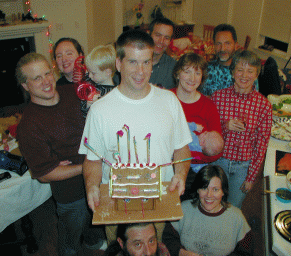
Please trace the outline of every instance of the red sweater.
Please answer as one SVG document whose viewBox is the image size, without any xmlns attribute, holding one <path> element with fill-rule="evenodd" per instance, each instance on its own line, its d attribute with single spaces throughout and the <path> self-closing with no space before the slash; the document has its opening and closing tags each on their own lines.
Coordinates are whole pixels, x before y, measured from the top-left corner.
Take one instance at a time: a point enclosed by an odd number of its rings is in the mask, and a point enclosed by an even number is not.
<svg viewBox="0 0 291 256">
<path fill-rule="evenodd" d="M 194 123 L 202 125 L 204 127 L 203 131 L 216 131 L 222 135 L 222 131 L 220 123 L 220 119 L 218 111 L 215 105 L 212 100 L 211 100 L 202 94 L 200 98 L 197 102 L 191 103 L 185 103 L 179 100 L 181 104 L 185 114 L 186 119 L 188 123 L 194 122 Z M 200 152 L 191 152 L 192 157 L 199 156 L 201 159 L 201 161 L 192 161 L 193 164 L 198 163 L 207 163 L 215 161 L 223 155 L 221 154 L 214 156 L 206 156 Z M 177 95 L 177 87 L 170 90 Z M 194 132 L 198 135 L 200 133 Z"/>
</svg>

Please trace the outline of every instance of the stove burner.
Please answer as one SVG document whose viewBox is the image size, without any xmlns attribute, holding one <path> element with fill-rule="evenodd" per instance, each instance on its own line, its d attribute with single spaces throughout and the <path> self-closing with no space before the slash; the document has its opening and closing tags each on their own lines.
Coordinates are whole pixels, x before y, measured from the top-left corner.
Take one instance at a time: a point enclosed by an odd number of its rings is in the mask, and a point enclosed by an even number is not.
<svg viewBox="0 0 291 256">
<path fill-rule="evenodd" d="M 274 219 L 274 225 L 279 234 L 285 239 L 291 243 L 291 211 L 289 210 L 278 212 Z"/>
</svg>

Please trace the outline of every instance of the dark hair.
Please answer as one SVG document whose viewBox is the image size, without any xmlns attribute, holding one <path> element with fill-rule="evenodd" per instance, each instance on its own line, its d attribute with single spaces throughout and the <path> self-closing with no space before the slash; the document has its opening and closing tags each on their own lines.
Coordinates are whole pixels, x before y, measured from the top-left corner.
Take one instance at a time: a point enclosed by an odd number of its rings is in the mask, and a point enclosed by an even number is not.
<svg viewBox="0 0 291 256">
<path fill-rule="evenodd" d="M 210 182 L 213 177 L 218 177 L 221 181 L 222 190 L 224 194 L 222 198 L 221 205 L 222 203 L 223 207 L 227 208 L 229 204 L 227 201 L 228 196 L 229 192 L 228 180 L 226 175 L 224 171 L 220 166 L 212 165 L 207 165 L 200 169 L 200 170 L 196 175 L 196 176 L 192 185 L 193 197 L 192 205 L 197 205 L 200 201 L 198 191 L 199 189 L 208 187 Z"/>
<path fill-rule="evenodd" d="M 246 50 L 238 50 L 235 54 L 232 60 L 232 62 L 230 66 L 230 70 L 233 75 L 234 70 L 236 66 L 239 62 L 242 62 L 251 66 L 255 66 L 253 67 L 257 68 L 257 75 L 259 75 L 261 70 L 261 61 L 259 57 L 254 53 L 250 51 Z"/>
<path fill-rule="evenodd" d="M 213 41 L 215 42 L 216 34 L 219 32 L 227 31 L 231 33 L 232 35 L 232 39 L 233 37 L 234 42 L 237 42 L 237 35 L 235 29 L 232 25 L 228 24 L 221 24 L 217 26 L 214 29 L 213 37 Z"/>
<path fill-rule="evenodd" d="M 118 238 L 119 237 L 123 242 L 125 247 L 128 239 L 127 233 L 128 229 L 135 227 L 145 227 L 149 225 L 153 225 L 155 232 L 156 235 L 157 233 L 157 231 L 155 226 L 154 223 L 149 222 L 146 222 L 142 223 L 135 223 L 119 224 L 117 228 L 116 234 L 116 238 Z M 112 242 L 111 242 L 107 249 L 105 250 L 104 255 L 105 256 L 115 256 L 122 250 L 117 240 L 116 240 Z"/>
<path fill-rule="evenodd" d="M 70 38 L 60 38 L 55 44 L 53 48 L 53 56 L 55 60 L 56 58 L 56 54 L 55 54 L 57 46 L 61 43 L 64 42 L 71 42 L 74 46 L 79 55 L 83 55 L 84 57 L 84 52 L 81 45 L 80 44 L 76 39 Z"/>
<path fill-rule="evenodd" d="M 147 33 L 143 31 L 136 29 L 132 29 L 134 30 L 129 30 L 121 34 L 117 40 L 116 45 L 116 50 L 117 56 L 121 61 L 125 56 L 125 47 L 129 45 L 131 45 L 139 49 L 143 49 L 148 47 L 150 48 L 154 48 L 154 42 L 150 35 Z"/>
<path fill-rule="evenodd" d="M 157 25 L 161 24 L 166 25 L 172 26 L 173 30 L 174 33 L 174 26 L 175 26 L 174 22 L 171 21 L 171 20 L 164 17 L 163 18 L 159 18 L 155 19 L 150 23 L 149 27 L 150 35 L 151 35 L 154 29 L 154 26 Z"/>
<path fill-rule="evenodd" d="M 202 85 L 207 76 L 207 70 L 206 70 L 208 65 L 207 62 L 202 56 L 195 53 L 186 53 L 181 57 L 175 65 L 172 73 L 176 86 L 178 86 L 178 79 L 179 73 L 183 70 L 185 66 L 194 66 L 194 68 L 200 68 L 202 71 L 202 79 L 201 83 Z"/>
<path fill-rule="evenodd" d="M 120 224 L 118 225 L 116 235 L 117 239 L 119 237 L 124 243 L 125 245 L 128 239 L 127 232 L 128 229 L 135 227 L 144 227 L 149 225 L 153 225 L 155 230 L 156 235 L 157 233 L 157 232 L 156 228 L 154 224 L 150 222 L 146 222 L 142 223 L 138 223 Z"/>
</svg>

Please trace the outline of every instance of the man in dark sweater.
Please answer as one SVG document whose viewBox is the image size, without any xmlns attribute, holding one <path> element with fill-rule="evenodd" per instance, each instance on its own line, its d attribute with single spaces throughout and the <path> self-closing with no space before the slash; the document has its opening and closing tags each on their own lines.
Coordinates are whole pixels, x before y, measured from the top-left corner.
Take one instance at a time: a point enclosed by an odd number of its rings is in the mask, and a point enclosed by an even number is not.
<svg viewBox="0 0 291 256">
<path fill-rule="evenodd" d="M 27 162 L 31 172 L 32 178 L 36 178 L 41 182 L 50 183 L 53 195 L 57 205 L 57 212 L 59 219 L 58 227 L 59 235 L 59 251 L 60 255 L 76 255 L 81 247 L 81 237 L 84 236 L 85 243 L 90 246 L 96 245 L 98 250 L 105 241 L 103 230 L 90 229 L 91 214 L 88 209 L 85 197 L 85 191 L 82 173 L 82 164 L 84 160 L 84 155 L 78 154 L 78 151 L 85 122 L 80 109 L 80 103 L 74 90 L 71 85 L 59 87 L 56 91 L 56 82 L 51 68 L 44 56 L 36 53 L 29 53 L 21 58 L 18 63 L 16 69 L 16 75 L 18 82 L 30 96 L 30 102 L 24 111 L 22 119 L 18 127 L 18 137 L 20 150 Z"/>
</svg>

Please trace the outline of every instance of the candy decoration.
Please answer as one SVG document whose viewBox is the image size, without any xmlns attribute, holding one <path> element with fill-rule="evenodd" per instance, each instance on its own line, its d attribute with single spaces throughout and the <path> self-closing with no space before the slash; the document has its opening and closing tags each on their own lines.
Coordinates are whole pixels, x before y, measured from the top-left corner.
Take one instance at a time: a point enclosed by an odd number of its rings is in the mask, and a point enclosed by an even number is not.
<svg viewBox="0 0 291 256">
<path fill-rule="evenodd" d="M 159 166 L 159 167 L 163 167 L 175 164 L 187 161 L 193 160 L 194 159 L 192 156 L 191 158 L 181 159 L 183 160 L 178 160 L 173 162 L 160 165 Z"/>
<path fill-rule="evenodd" d="M 85 76 L 86 70 L 87 69 L 84 63 L 84 56 L 79 56 L 75 61 L 73 71 L 73 77 L 72 79 L 74 83 L 77 83 L 83 80 L 84 76 Z"/>
<path fill-rule="evenodd" d="M 139 189 L 137 187 L 133 187 L 131 190 L 131 194 L 136 195 L 140 194 L 139 193 Z"/>
<path fill-rule="evenodd" d="M 150 163 L 150 141 L 151 133 L 148 133 L 144 139 L 145 140 L 147 140 L 147 163 Z"/>
<path fill-rule="evenodd" d="M 119 130 L 117 133 L 117 137 L 118 151 L 120 154 L 120 149 L 119 138 L 123 136 L 123 134 L 124 134 L 122 130 Z"/>
<path fill-rule="evenodd" d="M 130 163 L 130 157 L 131 159 L 130 154 L 130 134 L 129 127 L 125 124 L 124 123 L 123 129 L 125 129 L 127 133 L 127 141 L 128 155 L 128 163 Z"/>
<path fill-rule="evenodd" d="M 139 165 L 139 162 L 137 150 L 136 142 L 135 135 L 133 138 L 135 152 L 136 160 L 136 161 Z"/>
<path fill-rule="evenodd" d="M 77 96 L 78 96 L 80 100 L 92 101 L 94 96 L 94 95 L 98 94 L 97 90 L 96 89 L 91 83 L 87 82 L 83 81 L 85 82 L 80 82 L 77 88 Z M 100 92 L 99 93 L 100 95 Z"/>
<path fill-rule="evenodd" d="M 84 141 L 84 145 L 96 155 L 103 161 L 110 166 L 112 166 L 112 164 L 105 158 L 97 153 L 88 143 L 88 139 L 85 137 Z"/>
</svg>

